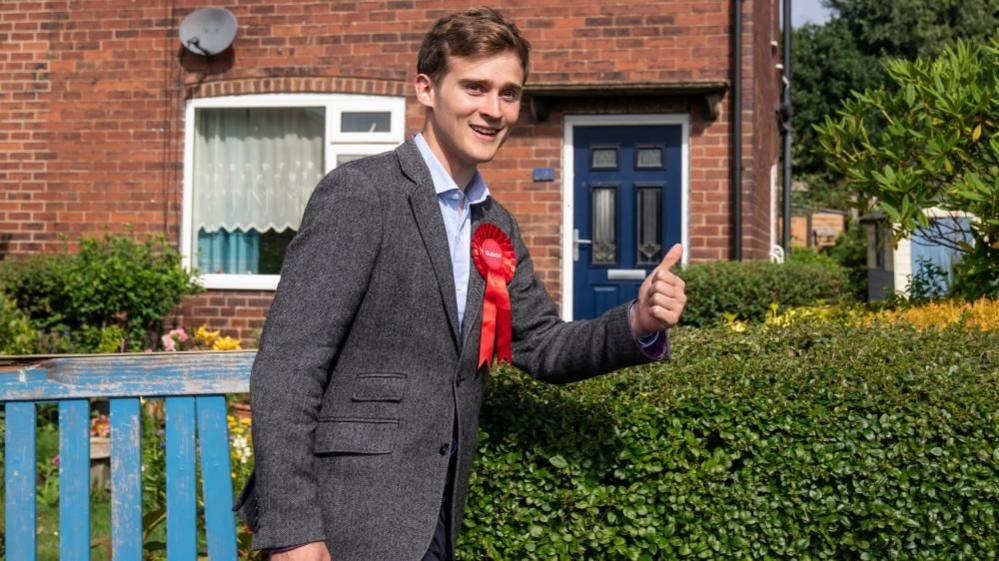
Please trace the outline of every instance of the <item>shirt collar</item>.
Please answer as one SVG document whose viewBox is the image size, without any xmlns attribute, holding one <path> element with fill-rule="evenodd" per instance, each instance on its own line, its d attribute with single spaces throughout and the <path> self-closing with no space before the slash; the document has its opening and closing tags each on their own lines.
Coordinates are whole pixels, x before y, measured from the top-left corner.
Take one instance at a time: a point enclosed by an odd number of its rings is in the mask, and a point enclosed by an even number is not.
<svg viewBox="0 0 999 561">
<path fill-rule="evenodd" d="M 413 139 L 424 161 L 429 169 L 436 193 L 440 195 L 453 190 L 459 190 L 455 181 L 442 165 L 429 146 L 422 134 L 418 133 Z M 490 194 L 488 187 L 477 169 L 465 191 L 465 195 L 469 204 L 477 204 L 486 200 Z"/>
</svg>

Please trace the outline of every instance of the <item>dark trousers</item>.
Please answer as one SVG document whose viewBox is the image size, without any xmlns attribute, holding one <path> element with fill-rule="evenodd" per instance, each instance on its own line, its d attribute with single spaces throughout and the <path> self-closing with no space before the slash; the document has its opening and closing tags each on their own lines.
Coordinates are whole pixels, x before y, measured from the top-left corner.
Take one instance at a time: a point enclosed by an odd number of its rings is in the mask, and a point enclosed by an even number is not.
<svg viewBox="0 0 999 561">
<path fill-rule="evenodd" d="M 446 497 L 440 512 L 435 533 L 428 550 L 421 561 L 450 561 L 448 554 L 449 549 L 448 544 L 447 517 L 447 513 L 450 502 L 449 497 Z M 451 493 L 445 492 L 445 496 Z"/>
<path fill-rule="evenodd" d="M 449 531 L 450 526 L 449 521 L 452 508 L 452 500 L 451 493 L 456 461 L 457 431 L 457 419 L 454 419 L 454 431 L 449 462 L 447 479 L 435 533 L 428 549 L 421 561 L 453 561 L 449 554 L 451 550 L 449 545 L 452 538 Z"/>
</svg>

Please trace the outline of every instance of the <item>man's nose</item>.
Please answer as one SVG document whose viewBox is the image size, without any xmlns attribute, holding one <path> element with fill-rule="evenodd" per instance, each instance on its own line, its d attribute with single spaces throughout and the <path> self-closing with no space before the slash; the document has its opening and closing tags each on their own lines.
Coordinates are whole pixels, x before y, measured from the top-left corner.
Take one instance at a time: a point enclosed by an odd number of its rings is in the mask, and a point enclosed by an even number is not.
<svg viewBox="0 0 999 561">
<path fill-rule="evenodd" d="M 482 103 L 480 105 L 479 110 L 483 117 L 490 119 L 497 120 L 501 118 L 500 100 L 498 93 L 489 93 L 483 97 Z"/>
</svg>

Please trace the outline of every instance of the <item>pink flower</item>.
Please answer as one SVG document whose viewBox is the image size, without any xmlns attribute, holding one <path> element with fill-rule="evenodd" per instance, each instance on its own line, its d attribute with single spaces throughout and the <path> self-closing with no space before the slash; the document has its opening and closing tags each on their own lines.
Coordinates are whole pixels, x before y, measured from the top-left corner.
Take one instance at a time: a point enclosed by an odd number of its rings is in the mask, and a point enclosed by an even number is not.
<svg viewBox="0 0 999 561">
<path fill-rule="evenodd" d="M 51 462 L 53 465 L 58 466 L 60 465 L 60 457 L 61 456 L 57 455 L 53 457 L 52 456 Z"/>
<path fill-rule="evenodd" d="M 91 428 L 90 432 L 91 436 L 106 437 L 110 434 L 110 421 L 108 417 L 102 414 L 100 414 L 91 419 Z"/>
<path fill-rule="evenodd" d="M 182 343 L 187 341 L 189 336 L 186 332 L 181 326 L 170 331 L 168 335 L 176 336 L 178 341 Z"/>
<path fill-rule="evenodd" d="M 161 340 L 165 350 L 169 352 L 176 351 L 176 342 L 169 333 L 162 336 Z"/>
</svg>

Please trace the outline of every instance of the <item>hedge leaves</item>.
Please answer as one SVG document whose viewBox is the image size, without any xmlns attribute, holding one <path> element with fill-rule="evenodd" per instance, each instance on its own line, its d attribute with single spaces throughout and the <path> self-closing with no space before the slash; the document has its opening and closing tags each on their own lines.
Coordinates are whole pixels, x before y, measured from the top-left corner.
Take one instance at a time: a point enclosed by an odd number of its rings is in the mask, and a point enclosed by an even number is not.
<svg viewBox="0 0 999 561">
<path fill-rule="evenodd" d="M 805 323 L 782 328 L 754 326 L 742 334 L 724 328 L 679 330 L 673 333 L 674 361 L 639 368 L 565 387 L 546 386 L 510 369 L 493 374 L 483 411 L 480 449 L 458 549 L 460 559 L 646 560 L 683 558 L 768 559 L 995 559 L 999 542 L 999 333 Z"/>
</svg>

